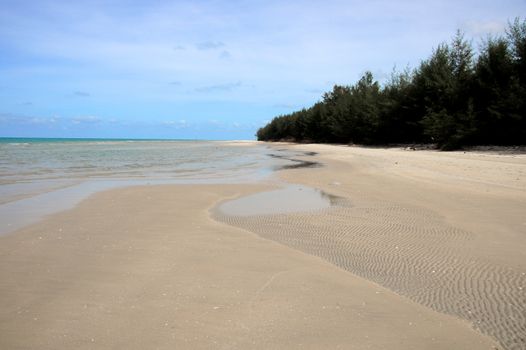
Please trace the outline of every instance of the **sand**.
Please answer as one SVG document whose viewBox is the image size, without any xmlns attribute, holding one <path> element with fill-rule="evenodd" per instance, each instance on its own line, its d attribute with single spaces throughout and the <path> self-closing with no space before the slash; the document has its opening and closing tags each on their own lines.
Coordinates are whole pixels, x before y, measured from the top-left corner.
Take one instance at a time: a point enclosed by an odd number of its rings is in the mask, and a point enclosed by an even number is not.
<svg viewBox="0 0 526 350">
<path fill-rule="evenodd" d="M 74 208 L 0 238 L 0 349 L 116 348 L 159 349 L 485 349 L 501 348 L 524 349 L 525 266 L 525 160 L 522 156 L 369 149 L 315 145 L 276 145 L 320 154 L 306 158 L 324 163 L 321 168 L 284 170 L 278 173 L 283 180 L 314 187 L 344 198 L 339 205 L 319 212 L 235 217 L 219 215 L 215 206 L 222 201 L 274 188 L 267 185 L 171 185 L 132 187 L 97 193 Z"/>
<path fill-rule="evenodd" d="M 351 204 L 318 214 L 251 217 L 218 217 L 224 221 L 300 250 L 320 257 L 357 275 L 364 277 L 435 310 L 465 319 L 475 328 L 499 341 L 505 349 L 526 349 L 526 155 L 506 154 L 419 151 L 415 152 L 401 149 L 372 149 L 353 147 L 318 145 L 286 146 L 304 152 L 319 152 L 318 156 L 303 158 L 324 163 L 324 167 L 306 170 L 290 170 L 280 174 L 285 179 L 322 189 L 331 194 L 348 198 Z"/>
</svg>

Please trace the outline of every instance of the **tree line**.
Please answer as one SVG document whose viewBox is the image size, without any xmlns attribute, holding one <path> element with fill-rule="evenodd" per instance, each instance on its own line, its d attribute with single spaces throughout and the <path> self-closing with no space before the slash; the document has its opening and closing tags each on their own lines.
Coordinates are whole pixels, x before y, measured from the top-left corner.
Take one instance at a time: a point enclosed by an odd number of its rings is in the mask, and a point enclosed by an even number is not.
<svg viewBox="0 0 526 350">
<path fill-rule="evenodd" d="M 285 140 L 298 142 L 376 144 L 411 143 L 431 143 L 444 150 L 456 149 L 466 145 L 515 145 L 524 144 L 526 140 L 526 21 L 517 18 L 508 25 L 505 35 L 489 37 L 481 44 L 477 53 L 459 30 L 450 43 L 442 43 L 416 69 L 394 72 L 389 80 L 382 85 L 374 79 L 371 72 L 366 72 L 357 83 L 347 86 L 335 85 L 331 91 L 323 94 L 322 99 L 311 107 L 288 114 L 275 117 L 271 122 L 257 131 L 257 140 L 272 141 Z"/>
</svg>

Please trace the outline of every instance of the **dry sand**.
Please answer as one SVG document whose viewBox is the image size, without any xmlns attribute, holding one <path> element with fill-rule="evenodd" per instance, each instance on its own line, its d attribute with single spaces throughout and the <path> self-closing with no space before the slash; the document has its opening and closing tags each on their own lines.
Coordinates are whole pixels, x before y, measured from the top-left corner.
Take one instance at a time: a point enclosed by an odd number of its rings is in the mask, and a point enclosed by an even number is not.
<svg viewBox="0 0 526 350">
<path fill-rule="evenodd" d="M 346 198 L 350 202 L 318 213 L 235 217 L 220 216 L 212 208 L 221 201 L 270 188 L 263 185 L 188 185 L 133 187 L 95 194 L 73 209 L 53 216 L 0 239 L 0 349 L 130 348 L 135 349 L 302 349 L 492 349 L 498 345 L 490 338 L 472 328 L 473 323 L 511 350 L 524 348 L 525 267 L 525 161 L 523 157 L 365 149 L 317 145 L 283 146 L 321 153 L 309 158 L 324 162 L 325 167 L 281 171 L 282 179 L 309 185 Z"/>
<path fill-rule="evenodd" d="M 251 217 L 218 217 L 223 221 L 255 232 L 262 236 L 323 258 L 355 274 L 377 283 L 426 306 L 467 320 L 477 329 L 499 341 L 505 349 L 526 349 L 526 155 L 479 153 L 420 151 L 415 152 L 401 149 L 377 149 L 324 145 L 285 145 L 285 147 L 308 152 L 319 152 L 318 156 L 304 158 L 322 162 L 324 167 L 305 170 L 290 170 L 282 173 L 282 177 L 288 180 L 322 189 L 331 194 L 348 198 L 351 203 L 319 214 Z"/>
</svg>

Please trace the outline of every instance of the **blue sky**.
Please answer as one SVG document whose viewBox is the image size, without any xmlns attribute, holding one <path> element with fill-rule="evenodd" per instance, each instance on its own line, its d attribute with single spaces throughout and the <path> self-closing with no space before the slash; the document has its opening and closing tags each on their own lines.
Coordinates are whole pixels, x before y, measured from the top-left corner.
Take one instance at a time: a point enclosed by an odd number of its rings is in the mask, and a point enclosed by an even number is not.
<svg viewBox="0 0 526 350">
<path fill-rule="evenodd" d="M 368 69 L 381 81 L 388 76 L 394 67 L 416 67 L 439 43 L 450 40 L 457 29 L 463 30 L 476 47 L 482 38 L 503 32 L 509 20 L 526 14 L 526 0 L 476 1 L 391 1 L 383 0 L 361 1 L 143 1 L 46 1 L 0 0 L 0 136 L 228 139 L 253 139 L 255 131 L 276 115 L 310 106 L 335 84 L 352 84 Z"/>
</svg>

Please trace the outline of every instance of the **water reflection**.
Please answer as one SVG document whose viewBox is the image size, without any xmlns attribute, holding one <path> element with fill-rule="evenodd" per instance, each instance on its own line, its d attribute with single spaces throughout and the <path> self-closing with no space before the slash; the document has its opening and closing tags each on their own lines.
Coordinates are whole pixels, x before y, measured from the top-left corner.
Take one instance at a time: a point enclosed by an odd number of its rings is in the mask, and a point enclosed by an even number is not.
<svg viewBox="0 0 526 350">
<path fill-rule="evenodd" d="M 300 185 L 289 185 L 281 189 L 253 194 L 223 203 L 218 207 L 218 211 L 223 214 L 233 216 L 247 216 L 277 214 L 316 211 L 328 208 L 341 203 L 341 198 L 316 189 Z"/>
</svg>

